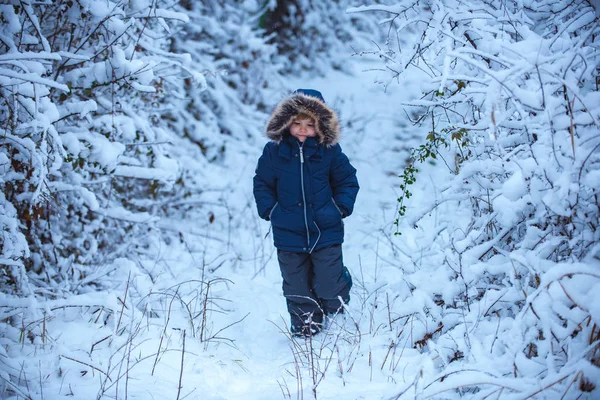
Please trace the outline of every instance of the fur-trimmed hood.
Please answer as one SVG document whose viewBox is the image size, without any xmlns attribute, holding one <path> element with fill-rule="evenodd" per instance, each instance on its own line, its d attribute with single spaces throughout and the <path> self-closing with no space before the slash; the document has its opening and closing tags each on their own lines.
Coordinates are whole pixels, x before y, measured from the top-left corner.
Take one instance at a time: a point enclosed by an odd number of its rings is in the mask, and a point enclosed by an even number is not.
<svg viewBox="0 0 600 400">
<path fill-rule="evenodd" d="M 305 114 L 313 118 L 316 123 L 315 129 L 319 143 L 328 147 L 332 146 L 338 143 L 340 136 L 340 127 L 338 118 L 335 112 L 327 106 L 319 92 L 312 90 L 307 90 L 299 89 L 290 96 L 284 99 L 277 105 L 268 122 L 266 130 L 266 134 L 268 138 L 277 142 L 281 141 L 285 132 L 290 126 L 296 116 L 300 114 Z"/>
</svg>

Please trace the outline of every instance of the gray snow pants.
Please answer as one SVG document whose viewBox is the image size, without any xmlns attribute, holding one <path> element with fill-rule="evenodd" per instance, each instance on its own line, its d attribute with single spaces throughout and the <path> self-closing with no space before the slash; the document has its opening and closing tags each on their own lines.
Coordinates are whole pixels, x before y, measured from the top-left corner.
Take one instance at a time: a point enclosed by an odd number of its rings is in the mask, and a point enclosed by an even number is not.
<svg viewBox="0 0 600 400">
<path fill-rule="evenodd" d="M 292 326 L 299 327 L 304 324 L 308 316 L 312 314 L 312 321 L 319 323 L 323 320 L 323 314 L 333 314 L 344 311 L 341 307 L 340 297 L 345 304 L 349 301 L 349 294 L 352 282 L 348 269 L 343 265 L 342 252 L 342 246 L 338 244 L 327 247 L 311 253 L 301 253 L 277 250 L 278 259 L 283 280 L 283 291 L 291 318 Z"/>
</svg>

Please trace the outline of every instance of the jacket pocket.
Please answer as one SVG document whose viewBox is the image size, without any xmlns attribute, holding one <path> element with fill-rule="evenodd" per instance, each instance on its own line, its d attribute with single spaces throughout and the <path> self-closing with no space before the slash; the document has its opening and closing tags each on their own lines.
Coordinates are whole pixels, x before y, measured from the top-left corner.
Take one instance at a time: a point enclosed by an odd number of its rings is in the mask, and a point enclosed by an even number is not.
<svg viewBox="0 0 600 400">
<path fill-rule="evenodd" d="M 343 224 L 342 218 L 342 214 L 338 208 L 333 201 L 328 201 L 320 208 L 315 212 L 314 217 L 315 220 L 321 230 L 331 228 L 338 225 Z"/>
<path fill-rule="evenodd" d="M 275 209 L 278 205 L 278 202 L 276 202 L 275 205 L 274 205 L 269 213 L 268 218 L 270 222 L 272 218 L 272 215 Z"/>
<path fill-rule="evenodd" d="M 341 210 L 338 206 L 334 199 L 335 198 L 331 198 L 333 204 L 337 210 L 340 214 L 340 215 L 343 219 L 344 215 L 343 212 Z"/>
<path fill-rule="evenodd" d="M 300 233 L 305 233 L 306 229 L 302 212 L 297 210 L 292 210 L 284 208 L 280 203 L 273 207 L 270 220 L 270 222 L 274 229 L 290 231 Z"/>
</svg>

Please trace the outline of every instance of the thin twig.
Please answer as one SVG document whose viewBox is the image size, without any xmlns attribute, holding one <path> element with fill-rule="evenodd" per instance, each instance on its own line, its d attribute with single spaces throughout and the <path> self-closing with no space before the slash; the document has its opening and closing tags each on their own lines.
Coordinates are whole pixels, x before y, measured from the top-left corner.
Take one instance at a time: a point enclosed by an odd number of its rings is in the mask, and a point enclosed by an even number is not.
<svg viewBox="0 0 600 400">
<path fill-rule="evenodd" d="M 184 366 L 185 346 L 186 335 L 186 331 L 184 328 L 183 335 L 183 344 L 182 348 L 181 365 L 179 380 L 178 391 L 176 400 L 179 400 L 182 387 L 182 378 Z"/>
<path fill-rule="evenodd" d="M 62 357 L 72 361 L 89 367 L 103 374 L 104 375 L 112 382 L 112 380 L 108 374 L 100 369 L 88 363 L 83 362 L 64 355 L 60 356 Z"/>
<path fill-rule="evenodd" d="M 122 306 L 117 326 L 115 331 L 118 335 L 118 333 L 124 311 L 128 293 L 131 275 L 131 272 L 129 272 L 128 278 L 126 286 L 125 294 L 124 298 L 122 302 Z"/>
</svg>

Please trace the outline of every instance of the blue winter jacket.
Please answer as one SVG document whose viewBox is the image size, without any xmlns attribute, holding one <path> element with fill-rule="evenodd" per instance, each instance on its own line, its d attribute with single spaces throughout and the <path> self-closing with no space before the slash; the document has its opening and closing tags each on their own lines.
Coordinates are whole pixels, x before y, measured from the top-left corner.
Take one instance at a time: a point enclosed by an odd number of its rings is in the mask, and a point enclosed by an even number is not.
<svg viewBox="0 0 600 400">
<path fill-rule="evenodd" d="M 275 110 L 267 128 L 267 135 L 273 140 L 266 144 L 262 155 L 259 159 L 254 180 L 254 195 L 260 217 L 271 221 L 275 246 L 279 249 L 297 252 L 310 252 L 335 244 L 342 244 L 344 235 L 343 218 L 351 215 L 359 188 L 355 170 L 337 142 L 339 138 L 339 126 L 335 113 L 325 105 L 321 99 L 299 93 L 283 101 Z M 317 138 L 307 138 L 303 144 L 289 134 L 289 126 L 294 117 L 300 113 L 308 114 L 316 120 Z"/>
</svg>

